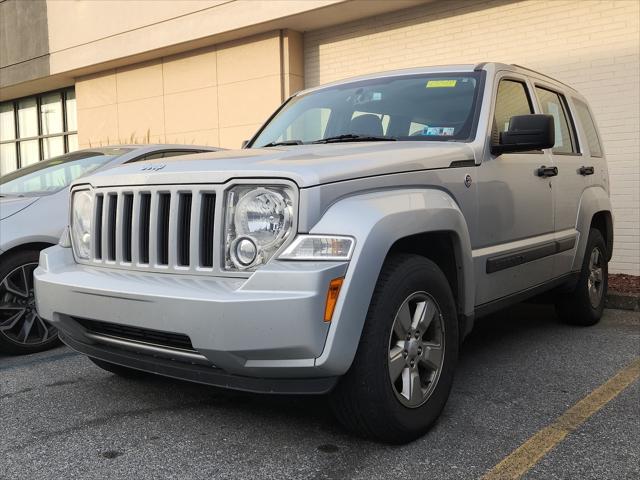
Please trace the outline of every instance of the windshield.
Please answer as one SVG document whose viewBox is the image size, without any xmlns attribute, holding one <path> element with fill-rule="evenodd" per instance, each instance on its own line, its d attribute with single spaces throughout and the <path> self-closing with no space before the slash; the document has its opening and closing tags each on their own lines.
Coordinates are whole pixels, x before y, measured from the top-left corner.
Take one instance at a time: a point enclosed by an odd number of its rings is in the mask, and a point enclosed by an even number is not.
<svg viewBox="0 0 640 480">
<path fill-rule="evenodd" d="M 324 88 L 294 97 L 284 105 L 259 134 L 250 146 L 256 148 L 281 144 L 329 143 L 326 139 L 345 141 L 374 140 L 425 141 L 466 141 L 472 136 L 481 72 L 466 73 L 413 75 L 372 79 Z"/>
<path fill-rule="evenodd" d="M 132 149 L 118 148 L 116 149 L 102 149 L 74 152 L 60 156 L 25 167 L 0 177 L 0 195 L 13 195 L 36 196 L 54 193 L 66 187 L 74 180 L 93 171 Z"/>
</svg>

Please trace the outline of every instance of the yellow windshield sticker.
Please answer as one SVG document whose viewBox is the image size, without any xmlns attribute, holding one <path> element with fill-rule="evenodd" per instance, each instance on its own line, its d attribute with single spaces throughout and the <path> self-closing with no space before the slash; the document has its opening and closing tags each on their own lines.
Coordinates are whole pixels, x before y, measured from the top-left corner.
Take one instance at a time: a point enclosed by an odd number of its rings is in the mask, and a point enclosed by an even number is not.
<svg viewBox="0 0 640 480">
<path fill-rule="evenodd" d="M 426 85 L 426 88 L 446 88 L 455 87 L 457 83 L 457 80 L 429 80 Z"/>
</svg>

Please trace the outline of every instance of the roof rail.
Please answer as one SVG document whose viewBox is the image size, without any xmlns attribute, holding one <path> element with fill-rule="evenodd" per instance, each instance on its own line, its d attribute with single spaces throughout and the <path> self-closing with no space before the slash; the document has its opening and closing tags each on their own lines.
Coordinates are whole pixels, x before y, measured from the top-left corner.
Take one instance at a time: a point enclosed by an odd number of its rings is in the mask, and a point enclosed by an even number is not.
<svg viewBox="0 0 640 480">
<path fill-rule="evenodd" d="M 548 75 L 524 66 L 517 64 L 511 64 L 513 67 L 531 72 L 549 79 L 555 82 L 559 83 L 572 90 L 576 90 L 573 87 Z"/>
</svg>

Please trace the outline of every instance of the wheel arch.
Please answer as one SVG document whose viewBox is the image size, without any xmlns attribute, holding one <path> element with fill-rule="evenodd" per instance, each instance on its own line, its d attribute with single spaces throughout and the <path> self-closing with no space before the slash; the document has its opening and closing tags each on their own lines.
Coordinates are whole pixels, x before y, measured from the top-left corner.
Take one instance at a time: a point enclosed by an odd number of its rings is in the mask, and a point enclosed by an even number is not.
<svg viewBox="0 0 640 480">
<path fill-rule="evenodd" d="M 473 266 L 468 228 L 463 215 L 454 199 L 447 193 L 435 188 L 413 188 L 409 189 L 391 189 L 355 195 L 341 200 L 332 206 L 309 232 L 320 234 L 340 234 L 354 236 L 356 244 L 323 352 L 316 360 L 316 365 L 333 374 L 342 374 L 349 368 L 355 354 L 373 292 L 385 259 L 394 252 L 419 253 L 434 261 L 447 273 L 457 300 L 459 314 L 472 319 L 473 311 Z M 437 253 L 450 253 L 446 259 L 438 257 Z"/>
<path fill-rule="evenodd" d="M 44 249 L 55 245 L 55 242 L 47 241 L 29 241 L 31 242 L 21 243 L 13 246 L 5 250 L 2 250 L 0 254 L 0 261 L 4 258 L 8 258 L 18 252 L 33 250 L 40 251 Z"/>
<path fill-rule="evenodd" d="M 594 214 L 591 221 L 590 227 L 599 230 L 603 237 L 607 250 L 607 260 L 611 261 L 613 250 L 613 240 L 614 236 L 613 227 L 613 220 L 612 213 L 607 210 L 602 210 L 595 213 Z"/>
<path fill-rule="evenodd" d="M 582 262 L 585 252 L 589 234 L 590 228 L 597 228 L 603 236 L 607 249 L 607 259 L 610 260 L 613 252 L 614 239 L 613 226 L 614 219 L 612 212 L 612 207 L 608 193 L 601 186 L 595 186 L 586 189 L 581 196 L 576 224 L 576 228 L 580 234 L 577 248 L 572 268 L 573 271 L 579 271 L 582 267 Z"/>
</svg>

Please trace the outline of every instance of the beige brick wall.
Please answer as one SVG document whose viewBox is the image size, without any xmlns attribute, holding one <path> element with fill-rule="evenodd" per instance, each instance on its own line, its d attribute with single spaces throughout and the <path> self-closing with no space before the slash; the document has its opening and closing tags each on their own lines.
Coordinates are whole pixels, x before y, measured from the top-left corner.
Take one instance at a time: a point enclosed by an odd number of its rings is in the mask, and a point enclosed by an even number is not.
<svg viewBox="0 0 640 480">
<path fill-rule="evenodd" d="M 600 1 L 584 0 L 476 1 L 438 0 L 423 6 L 306 33 L 304 37 L 305 81 L 307 87 L 359 74 L 414 66 L 491 61 L 521 64 L 548 74 L 575 87 L 589 99 L 601 131 L 610 166 L 611 194 L 615 217 L 615 249 L 610 271 L 640 275 L 640 2 L 636 0 Z"/>
<path fill-rule="evenodd" d="M 79 141 L 81 147 L 131 142 L 176 143 L 215 145 L 231 148 L 239 148 L 243 139 L 249 138 L 281 102 L 284 94 L 302 87 L 302 36 L 296 32 L 284 31 L 281 41 L 279 30 L 255 37 L 107 71 L 77 79 L 76 83 Z"/>
</svg>

